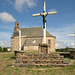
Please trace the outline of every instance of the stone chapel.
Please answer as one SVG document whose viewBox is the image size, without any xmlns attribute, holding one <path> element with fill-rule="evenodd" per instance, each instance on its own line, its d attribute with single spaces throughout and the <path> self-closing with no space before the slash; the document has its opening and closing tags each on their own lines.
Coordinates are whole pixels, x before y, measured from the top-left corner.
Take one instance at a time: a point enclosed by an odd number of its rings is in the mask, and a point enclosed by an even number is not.
<svg viewBox="0 0 75 75">
<path fill-rule="evenodd" d="M 14 31 L 11 37 L 11 47 L 12 51 L 19 51 L 19 41 L 20 43 L 19 38 L 19 30 L 21 30 L 21 50 L 25 50 L 23 51 L 28 50 L 37 50 L 38 51 L 39 44 L 42 44 L 43 42 L 43 28 L 42 27 L 38 27 L 24 28 L 19 28 L 19 24 L 16 20 L 15 24 Z M 47 31 L 46 32 L 46 41 L 49 46 L 50 53 L 51 52 L 55 52 L 55 41 L 56 37 L 52 35 Z"/>
</svg>

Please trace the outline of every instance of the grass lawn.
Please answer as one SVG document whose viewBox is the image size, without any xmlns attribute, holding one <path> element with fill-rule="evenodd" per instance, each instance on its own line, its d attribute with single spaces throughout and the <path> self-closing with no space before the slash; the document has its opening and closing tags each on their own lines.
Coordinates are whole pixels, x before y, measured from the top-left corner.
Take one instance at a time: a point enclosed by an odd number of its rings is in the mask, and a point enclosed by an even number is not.
<svg viewBox="0 0 75 75">
<path fill-rule="evenodd" d="M 31 50 L 33 51 L 29 50 L 24 51 L 27 53 L 25 54 L 38 54 L 38 51 Z"/>
<path fill-rule="evenodd" d="M 13 67 L 9 66 L 9 64 L 15 62 L 14 53 L 10 52 L 3 52 L 5 53 L 0 53 L 0 75 L 75 75 L 75 64 L 68 67 L 48 67 L 50 66 L 42 67 L 30 67 L 26 68 L 22 67 Z M 34 51 L 34 53 L 35 53 L 35 52 Z"/>
</svg>

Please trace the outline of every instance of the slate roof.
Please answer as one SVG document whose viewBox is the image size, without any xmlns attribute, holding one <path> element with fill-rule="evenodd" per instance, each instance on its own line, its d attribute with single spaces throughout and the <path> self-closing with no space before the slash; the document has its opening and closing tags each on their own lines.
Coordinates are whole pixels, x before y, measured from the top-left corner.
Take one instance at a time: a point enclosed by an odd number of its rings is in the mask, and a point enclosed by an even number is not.
<svg viewBox="0 0 75 75">
<path fill-rule="evenodd" d="M 21 32 L 21 36 L 32 37 L 42 37 L 43 36 L 42 31 L 43 33 L 43 28 L 41 27 L 34 27 L 32 28 L 20 28 Z M 12 37 L 16 37 L 19 36 L 19 32 L 14 32 L 12 36 Z M 53 37 L 55 36 L 51 35 L 47 30 L 46 32 L 46 36 L 49 37 Z"/>
<path fill-rule="evenodd" d="M 17 31 L 13 33 L 12 37 L 18 37 L 19 36 L 19 32 Z"/>
<path fill-rule="evenodd" d="M 37 45 L 42 44 L 42 38 L 29 38 L 31 39 L 27 39 L 24 45 L 25 46 L 39 46 Z"/>
</svg>

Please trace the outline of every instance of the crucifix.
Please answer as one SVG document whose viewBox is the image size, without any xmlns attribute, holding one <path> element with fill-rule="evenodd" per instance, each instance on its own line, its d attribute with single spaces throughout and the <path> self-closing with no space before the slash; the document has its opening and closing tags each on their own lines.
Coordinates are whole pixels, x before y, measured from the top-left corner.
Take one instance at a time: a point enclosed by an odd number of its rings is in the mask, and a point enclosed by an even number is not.
<svg viewBox="0 0 75 75">
<path fill-rule="evenodd" d="M 69 36 L 73 36 L 74 38 L 74 49 L 75 47 L 75 33 L 73 34 L 67 35 Z"/>
<path fill-rule="evenodd" d="M 48 15 L 57 14 L 56 10 L 55 12 L 46 12 L 46 5 L 44 1 L 44 4 L 43 13 L 34 14 L 31 16 L 35 17 L 38 16 L 42 16 L 43 18 L 43 36 L 44 44 L 46 44 L 46 16 Z"/>
</svg>

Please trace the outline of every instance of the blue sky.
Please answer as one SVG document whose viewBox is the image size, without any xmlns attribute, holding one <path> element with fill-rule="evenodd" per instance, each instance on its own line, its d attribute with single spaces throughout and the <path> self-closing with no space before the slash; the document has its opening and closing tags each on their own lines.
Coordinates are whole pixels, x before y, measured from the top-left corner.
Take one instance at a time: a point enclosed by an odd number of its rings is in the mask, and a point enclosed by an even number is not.
<svg viewBox="0 0 75 75">
<path fill-rule="evenodd" d="M 11 46 L 11 37 L 14 30 L 15 22 L 16 21 L 18 21 L 20 25 L 20 28 L 31 27 L 42 27 L 43 25 L 42 21 L 42 17 L 32 17 L 32 14 L 41 13 L 43 12 L 43 3 L 44 1 L 46 2 L 46 6 L 47 8 L 46 7 L 47 12 L 52 11 L 57 11 L 57 14 L 55 15 L 50 15 L 46 17 L 47 23 L 47 29 L 52 35 L 56 36 L 56 48 L 63 48 L 67 46 L 70 47 L 74 47 L 74 37 L 70 37 L 66 36 L 69 34 L 73 34 L 75 30 L 74 31 L 75 27 L 75 0 L 5 0 L 0 0 L 0 46 L 4 47 L 5 46 Z"/>
</svg>

